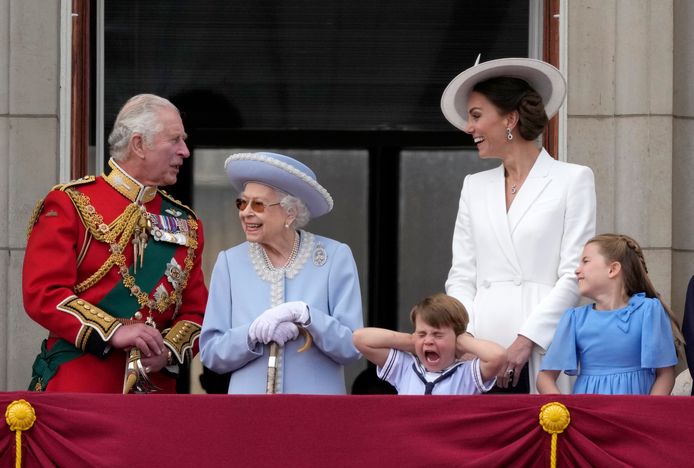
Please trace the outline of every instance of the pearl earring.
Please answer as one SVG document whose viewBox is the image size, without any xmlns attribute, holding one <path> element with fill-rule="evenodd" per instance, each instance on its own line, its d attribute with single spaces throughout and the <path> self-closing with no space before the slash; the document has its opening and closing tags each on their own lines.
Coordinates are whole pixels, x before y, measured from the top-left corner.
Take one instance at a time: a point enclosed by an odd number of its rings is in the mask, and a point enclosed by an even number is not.
<svg viewBox="0 0 694 468">
<path fill-rule="evenodd" d="M 510 127 L 508 127 L 506 128 L 507 134 L 507 140 L 510 141 L 514 138 L 513 137 L 512 132 Z"/>
</svg>

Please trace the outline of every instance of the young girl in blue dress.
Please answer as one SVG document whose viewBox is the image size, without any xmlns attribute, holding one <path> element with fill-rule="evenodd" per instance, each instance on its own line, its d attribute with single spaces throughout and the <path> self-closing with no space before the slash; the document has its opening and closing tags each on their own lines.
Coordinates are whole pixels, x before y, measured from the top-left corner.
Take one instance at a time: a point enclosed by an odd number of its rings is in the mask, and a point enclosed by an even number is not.
<svg viewBox="0 0 694 468">
<path fill-rule="evenodd" d="M 560 393 L 555 381 L 562 370 L 569 375 L 578 375 L 572 393 L 589 394 L 640 394 L 669 395 L 674 385 L 677 359 L 673 332 L 679 344 L 683 343 L 681 331 L 668 306 L 663 302 L 650 281 L 642 251 L 637 242 L 628 236 L 615 234 L 603 234 L 588 240 L 576 271 L 580 293 L 595 303 L 567 310 L 559 323 L 552 342 L 543 360 L 537 382 L 539 393 Z"/>
</svg>

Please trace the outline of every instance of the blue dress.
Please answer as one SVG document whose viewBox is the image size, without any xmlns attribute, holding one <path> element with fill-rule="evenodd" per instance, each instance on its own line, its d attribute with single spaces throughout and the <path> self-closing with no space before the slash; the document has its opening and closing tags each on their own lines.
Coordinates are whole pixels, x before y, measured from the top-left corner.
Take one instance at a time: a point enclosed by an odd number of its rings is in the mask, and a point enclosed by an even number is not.
<svg viewBox="0 0 694 468">
<path fill-rule="evenodd" d="M 659 300 L 645 297 L 645 293 L 637 293 L 631 297 L 626 307 L 610 311 L 599 311 L 594 309 L 592 304 L 567 310 L 560 321 L 553 340 L 542 362 L 541 370 L 560 370 L 569 375 L 578 375 L 573 391 L 574 394 L 649 394 L 655 379 L 655 369 L 674 366 L 677 361 L 670 321 Z"/>
</svg>

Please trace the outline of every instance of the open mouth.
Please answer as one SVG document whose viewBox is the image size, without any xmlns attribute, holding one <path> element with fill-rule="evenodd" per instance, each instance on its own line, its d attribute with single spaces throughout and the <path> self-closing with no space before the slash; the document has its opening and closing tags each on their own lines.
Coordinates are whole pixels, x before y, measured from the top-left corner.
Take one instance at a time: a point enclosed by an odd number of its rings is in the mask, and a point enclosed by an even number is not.
<svg viewBox="0 0 694 468">
<path fill-rule="evenodd" d="M 484 137 L 474 137 L 474 139 L 473 140 L 476 145 L 481 143 L 486 140 L 485 139 Z"/>
<path fill-rule="evenodd" d="M 425 351 L 424 354 L 425 359 L 427 363 L 434 363 L 438 362 L 440 358 L 439 354 L 433 351 Z"/>
</svg>

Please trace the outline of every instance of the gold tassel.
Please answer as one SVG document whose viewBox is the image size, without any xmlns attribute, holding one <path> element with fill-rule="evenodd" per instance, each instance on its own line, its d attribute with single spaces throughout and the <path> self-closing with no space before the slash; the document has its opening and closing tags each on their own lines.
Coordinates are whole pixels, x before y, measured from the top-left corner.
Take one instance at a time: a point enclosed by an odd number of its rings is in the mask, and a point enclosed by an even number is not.
<svg viewBox="0 0 694 468">
<path fill-rule="evenodd" d="M 139 258 L 140 268 L 144 267 L 143 266 L 144 258 L 144 251 L 147 246 L 148 236 L 148 220 L 147 216 L 146 211 L 142 205 L 141 210 L 141 216 L 138 222 L 139 229 L 136 231 L 137 235 L 137 241 L 139 245 Z"/>
<path fill-rule="evenodd" d="M 143 267 L 144 259 L 144 251 L 147 246 L 149 225 L 147 212 L 144 206 L 139 206 L 139 212 L 134 216 L 138 216 L 135 222 L 131 243 L 133 244 L 133 263 L 134 273 L 137 274 L 138 264 L 140 269 Z"/>
<path fill-rule="evenodd" d="M 563 432 L 570 425 L 570 414 L 566 406 L 558 402 L 551 402 L 542 406 L 539 416 L 539 423 L 544 430 L 552 436 L 551 445 L 550 464 L 551 468 L 556 468 L 556 463 L 557 435 Z"/>
<path fill-rule="evenodd" d="M 11 431 L 16 431 L 16 457 L 15 468 L 21 468 L 21 433 L 31 428 L 36 420 L 35 410 L 31 404 L 21 398 L 20 400 L 16 400 L 9 404 L 6 410 L 5 417 L 7 423 Z"/>
</svg>

